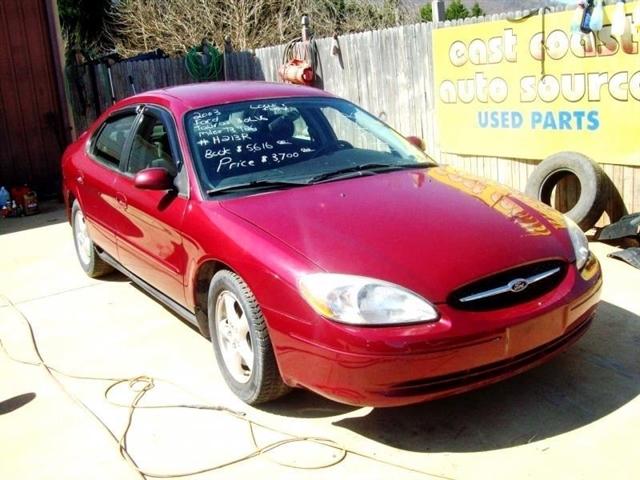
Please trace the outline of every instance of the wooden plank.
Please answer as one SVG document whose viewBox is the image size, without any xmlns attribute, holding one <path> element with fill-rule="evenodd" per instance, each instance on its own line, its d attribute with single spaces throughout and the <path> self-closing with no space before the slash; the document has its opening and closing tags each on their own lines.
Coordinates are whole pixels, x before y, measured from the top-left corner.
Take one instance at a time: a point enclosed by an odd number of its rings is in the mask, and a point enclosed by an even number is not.
<svg viewBox="0 0 640 480">
<path fill-rule="evenodd" d="M 607 194 L 607 198 L 605 208 L 606 216 L 604 220 L 600 220 L 597 225 L 600 226 L 609 222 L 614 215 L 615 209 L 613 205 L 613 200 L 615 185 L 612 183 L 608 183 L 606 190 Z M 611 182 L 613 182 L 614 175 L 613 174 L 613 165 L 602 165 L 603 170 Z"/>
<path fill-rule="evenodd" d="M 412 114 L 407 107 L 407 98 L 406 77 L 404 69 L 402 54 L 403 31 L 400 27 L 399 29 L 389 29 L 390 47 L 388 64 L 392 69 L 390 78 L 393 89 L 389 98 L 392 102 L 388 107 L 387 116 L 394 118 L 393 123 L 395 127 L 401 132 L 405 131 L 405 120 L 407 116 Z"/>
<path fill-rule="evenodd" d="M 640 212 L 640 167 L 627 167 L 633 170 L 634 179 L 633 184 L 633 199 L 631 202 L 632 207 L 630 212 Z"/>
<path fill-rule="evenodd" d="M 139 78 L 140 87 L 136 84 L 138 94 L 152 89 L 152 80 L 151 75 L 149 69 L 149 65 L 148 61 L 142 61 L 140 62 L 134 62 L 133 67 L 134 71 L 136 71 Z"/>
<path fill-rule="evenodd" d="M 160 88 L 162 85 L 161 79 L 158 72 L 156 65 L 160 62 L 154 61 L 147 61 L 145 66 L 148 83 L 148 89 L 152 90 Z"/>
<path fill-rule="evenodd" d="M 511 162 L 509 159 L 501 158 L 499 160 L 499 169 L 502 175 L 500 179 L 501 183 L 502 183 L 510 187 L 514 186 L 513 185 L 513 180 L 511 168 Z"/>
<path fill-rule="evenodd" d="M 366 84 L 368 95 L 366 102 L 370 111 L 375 115 L 379 117 L 381 112 L 387 108 L 384 105 L 385 90 L 380 81 L 380 76 L 375 62 L 382 61 L 380 49 L 378 47 L 378 41 L 380 36 L 379 32 L 369 32 L 362 38 L 365 43 L 365 48 L 369 49 L 371 53 L 365 63 L 367 70 L 369 73 L 366 77 Z M 387 119 L 388 122 L 388 114 Z"/>
<path fill-rule="evenodd" d="M 426 55 L 425 68 L 425 86 L 424 91 L 426 98 L 427 111 L 428 139 L 429 144 L 432 145 L 431 150 L 432 154 L 438 157 L 440 150 L 437 133 L 438 127 L 435 120 L 435 94 L 436 88 L 433 75 L 433 29 L 428 25 L 423 29 L 425 36 L 425 51 Z"/>
<path fill-rule="evenodd" d="M 424 55 L 424 47 L 421 38 L 421 24 L 416 24 L 412 26 L 411 33 L 413 46 L 415 53 L 415 58 L 412 59 L 412 75 L 411 82 L 414 87 L 415 123 L 415 135 L 419 136 L 426 142 L 425 122 L 426 112 L 423 89 L 423 82 L 424 76 L 421 71 L 425 68 L 421 61 Z"/>
<path fill-rule="evenodd" d="M 377 69 L 374 65 L 376 61 L 382 61 L 379 50 L 372 48 L 373 44 L 373 39 L 379 32 L 364 32 L 360 38 L 360 51 L 369 55 L 360 55 L 360 65 L 361 72 L 367 72 L 362 79 L 363 87 L 361 91 L 362 95 L 362 106 L 374 114 L 379 117 L 382 109 L 381 101 L 384 95 L 378 95 L 378 86 L 376 81 L 377 73 Z"/>
<path fill-rule="evenodd" d="M 358 55 L 358 67 L 360 72 L 362 72 L 362 76 L 359 83 L 360 89 L 360 105 L 369 110 L 371 110 L 371 103 L 369 86 L 367 81 L 371 75 L 370 65 L 369 63 L 370 55 L 366 54 L 368 47 L 367 37 L 370 32 L 366 32 L 362 33 L 359 33 L 356 38 Z M 374 116 L 379 113 L 374 111 Z"/>
<path fill-rule="evenodd" d="M 413 99 L 415 107 L 415 134 L 426 141 L 425 129 L 424 124 L 426 115 L 425 100 L 423 90 L 424 73 L 422 73 L 425 68 L 421 61 L 424 55 L 424 51 L 423 44 L 420 38 L 420 24 L 411 25 L 411 38 L 413 47 L 415 54 L 411 56 L 412 76 L 411 80 L 414 90 L 414 95 Z"/>
<path fill-rule="evenodd" d="M 165 63 L 165 67 L 167 70 L 167 80 L 169 86 L 173 86 L 181 84 L 178 74 L 178 69 L 174 67 L 174 59 L 168 58 Z M 181 57 L 180 59 L 182 62 L 183 60 Z"/>
<path fill-rule="evenodd" d="M 623 166 L 624 170 L 625 182 L 622 189 L 622 194 L 623 200 L 626 200 L 625 205 L 629 213 L 635 212 L 634 207 L 634 173 L 633 169 L 627 166 Z"/>
<path fill-rule="evenodd" d="M 633 175 L 632 188 L 632 198 L 626 198 L 628 205 L 631 205 L 630 212 L 640 212 L 640 167 L 627 167 L 627 169 L 631 170 Z M 630 175 L 632 173 L 627 173 Z"/>
</svg>

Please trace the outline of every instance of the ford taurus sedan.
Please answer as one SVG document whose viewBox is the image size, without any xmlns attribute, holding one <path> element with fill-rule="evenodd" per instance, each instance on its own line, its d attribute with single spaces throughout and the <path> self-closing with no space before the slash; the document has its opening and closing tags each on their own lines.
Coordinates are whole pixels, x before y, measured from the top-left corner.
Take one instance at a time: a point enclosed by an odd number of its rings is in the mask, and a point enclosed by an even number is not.
<svg viewBox="0 0 640 480">
<path fill-rule="evenodd" d="M 316 89 L 280 84 L 231 82 L 174 87 L 133 96 L 114 105 L 67 149 L 62 160 L 65 198 L 80 266 L 94 278 L 117 268 L 159 301 L 196 325 L 212 342 L 219 367 L 230 389 L 249 405 L 273 400 L 296 386 L 338 401 L 355 405 L 384 406 L 408 404 L 460 393 L 501 380 L 546 361 L 578 339 L 591 324 L 602 284 L 599 264 L 589 251 L 584 232 L 558 212 L 505 187 L 434 163 L 419 146 L 419 138 L 402 136 L 354 104 Z"/>
</svg>

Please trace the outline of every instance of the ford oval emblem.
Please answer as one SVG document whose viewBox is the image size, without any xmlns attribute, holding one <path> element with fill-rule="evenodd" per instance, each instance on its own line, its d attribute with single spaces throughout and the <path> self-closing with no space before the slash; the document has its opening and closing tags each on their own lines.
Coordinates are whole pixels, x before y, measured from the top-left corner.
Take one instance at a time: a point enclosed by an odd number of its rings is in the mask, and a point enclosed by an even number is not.
<svg viewBox="0 0 640 480">
<path fill-rule="evenodd" d="M 515 279 L 511 281 L 508 283 L 508 287 L 512 292 L 516 293 L 520 292 L 524 290 L 528 287 L 529 284 L 527 280 L 520 278 L 519 279 Z"/>
</svg>

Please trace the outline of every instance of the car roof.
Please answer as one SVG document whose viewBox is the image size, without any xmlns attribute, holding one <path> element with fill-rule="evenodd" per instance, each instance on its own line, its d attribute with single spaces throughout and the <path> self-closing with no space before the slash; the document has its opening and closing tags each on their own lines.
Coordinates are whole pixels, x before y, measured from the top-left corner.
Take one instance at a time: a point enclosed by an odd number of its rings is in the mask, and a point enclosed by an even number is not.
<svg viewBox="0 0 640 480">
<path fill-rule="evenodd" d="M 131 97 L 130 101 L 152 97 L 164 99 L 167 103 L 172 104 L 180 103 L 184 110 L 190 110 L 215 105 L 244 101 L 292 97 L 302 97 L 333 96 L 320 89 L 304 86 L 290 84 L 253 81 L 221 81 L 183 85 L 150 91 Z"/>
</svg>

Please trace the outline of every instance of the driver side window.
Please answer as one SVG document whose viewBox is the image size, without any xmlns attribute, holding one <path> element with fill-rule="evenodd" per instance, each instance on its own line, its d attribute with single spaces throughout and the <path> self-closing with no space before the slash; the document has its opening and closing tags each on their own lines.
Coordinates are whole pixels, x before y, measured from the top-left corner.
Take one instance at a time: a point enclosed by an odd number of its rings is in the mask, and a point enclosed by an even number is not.
<svg viewBox="0 0 640 480">
<path fill-rule="evenodd" d="M 172 155 L 170 145 L 167 129 L 163 121 L 152 115 L 145 113 L 138 129 L 135 133 L 127 166 L 127 173 L 134 174 L 146 168 L 155 167 L 162 167 L 168 170 L 171 175 L 175 176 L 177 172 L 176 163 Z"/>
<path fill-rule="evenodd" d="M 379 151 L 389 152 L 388 146 L 383 144 L 370 132 L 360 127 L 353 116 L 350 116 L 338 110 L 331 107 L 323 107 L 321 110 L 334 132 L 338 141 L 345 141 L 357 148 L 364 149 L 369 149 Z"/>
</svg>

